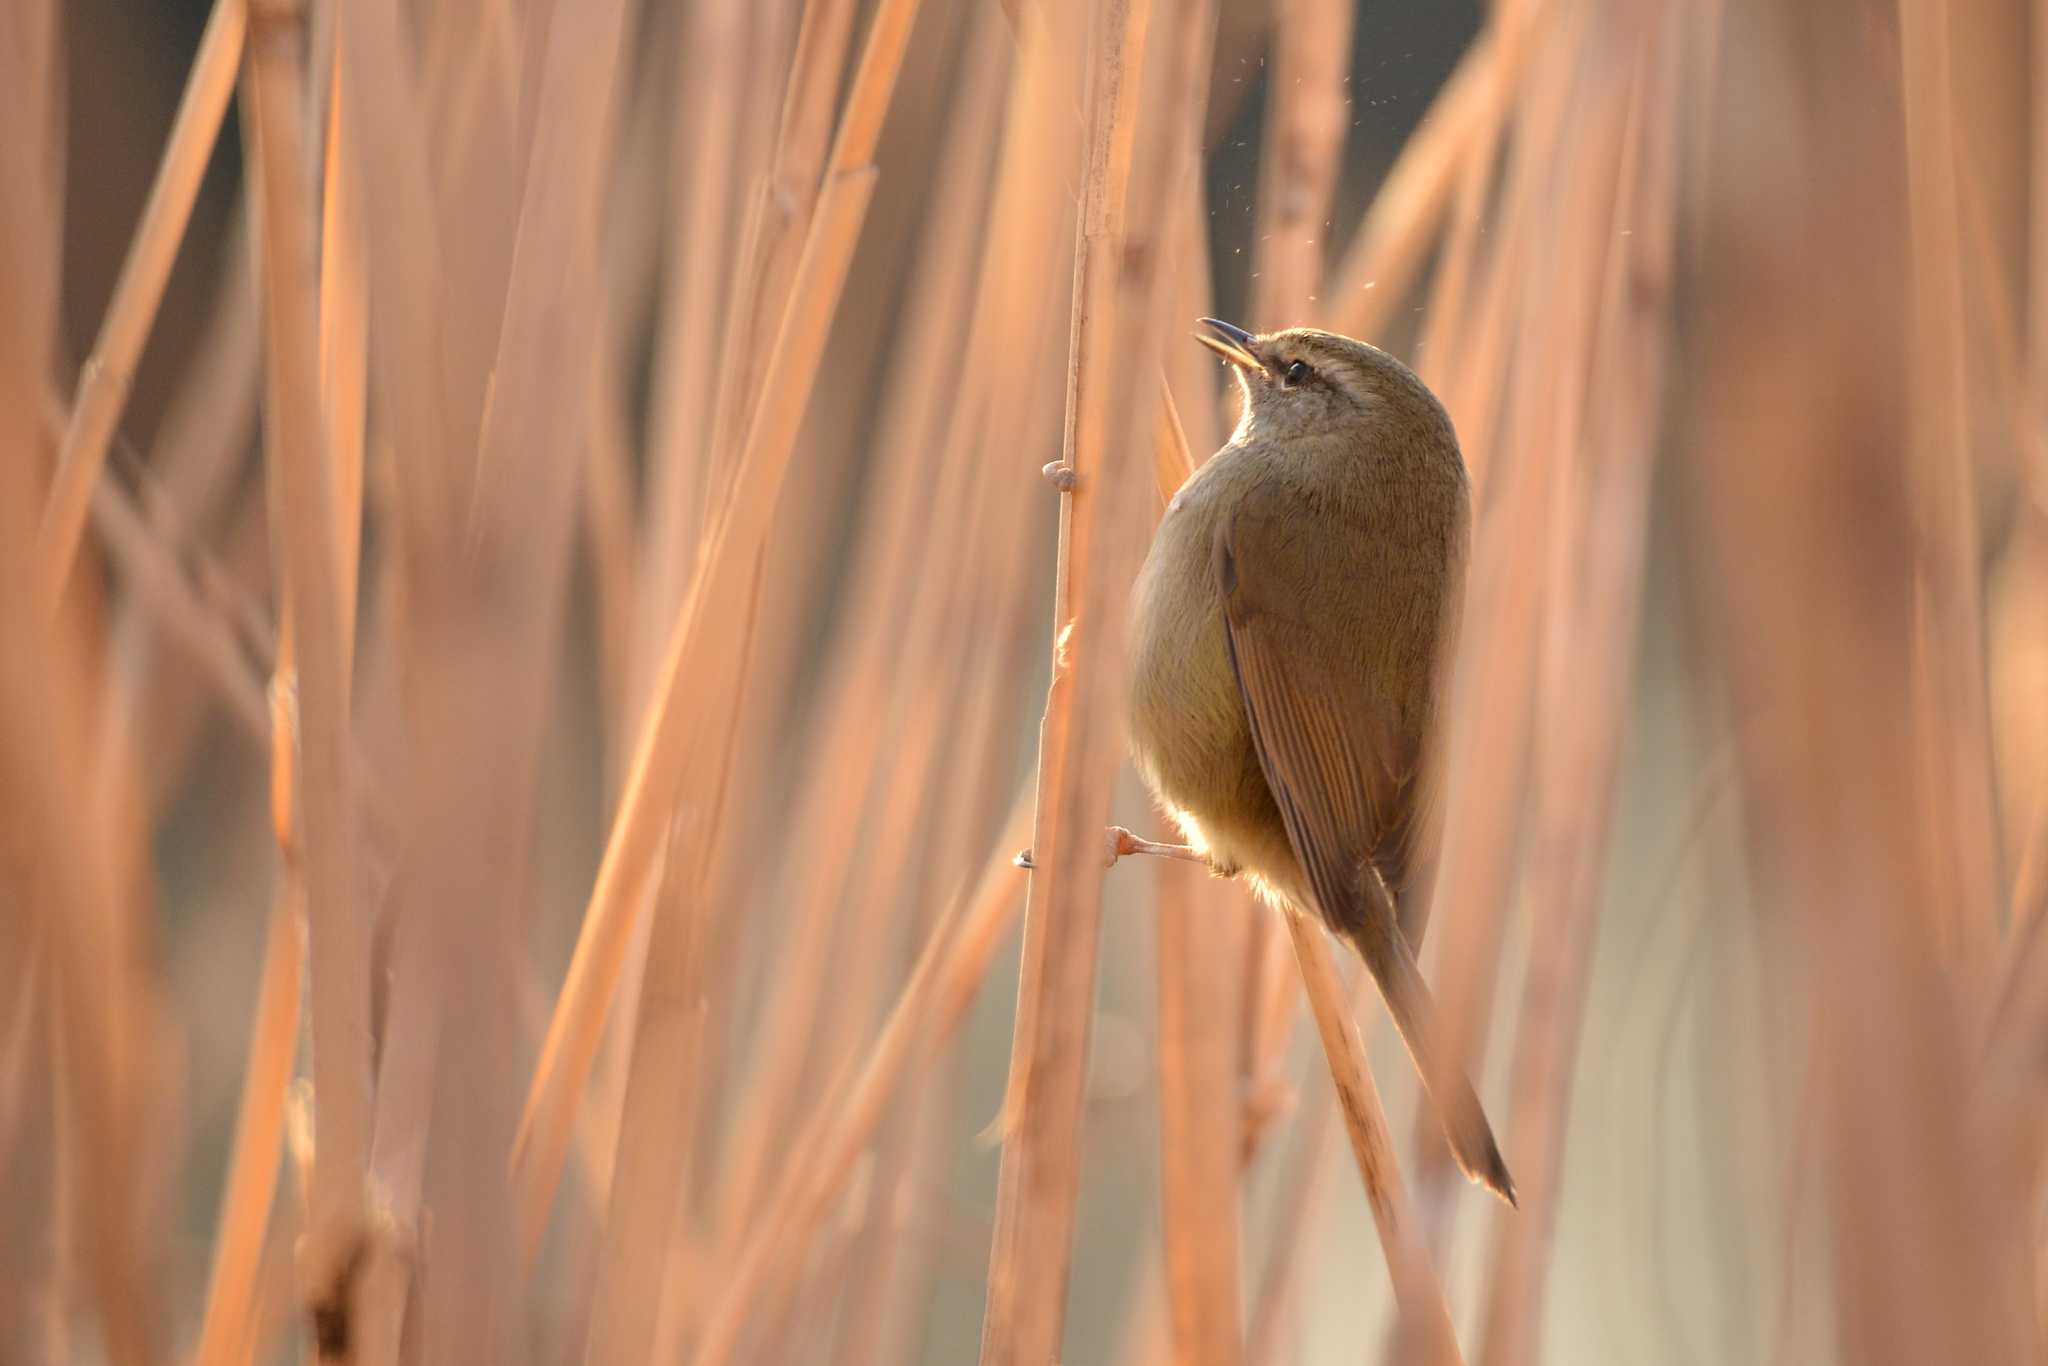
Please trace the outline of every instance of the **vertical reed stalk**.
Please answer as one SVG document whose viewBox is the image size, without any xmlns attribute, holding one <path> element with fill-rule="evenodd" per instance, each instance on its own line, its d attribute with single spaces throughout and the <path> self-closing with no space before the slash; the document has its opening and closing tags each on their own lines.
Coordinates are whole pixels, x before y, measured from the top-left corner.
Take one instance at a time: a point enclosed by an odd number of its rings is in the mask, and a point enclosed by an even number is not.
<svg viewBox="0 0 2048 1366">
<path fill-rule="evenodd" d="M 301 1247 L 301 1287 L 307 1309 L 326 1334 L 347 1331 L 355 1291 L 350 1283 L 365 1235 L 364 1179 L 369 1141 L 370 1101 L 367 949 L 354 898 L 349 681 L 341 628 L 346 616 L 337 575 L 333 481 L 320 422 L 311 163 L 305 128 L 305 15 L 302 9 L 269 0 L 252 15 L 250 89 L 261 174 L 264 286 L 268 365 L 266 446 L 283 518 L 287 595 L 298 650 L 297 688 L 301 800 L 298 806 L 308 900 L 314 1082 L 317 1094 L 314 1186 L 307 1242 Z"/>
</svg>

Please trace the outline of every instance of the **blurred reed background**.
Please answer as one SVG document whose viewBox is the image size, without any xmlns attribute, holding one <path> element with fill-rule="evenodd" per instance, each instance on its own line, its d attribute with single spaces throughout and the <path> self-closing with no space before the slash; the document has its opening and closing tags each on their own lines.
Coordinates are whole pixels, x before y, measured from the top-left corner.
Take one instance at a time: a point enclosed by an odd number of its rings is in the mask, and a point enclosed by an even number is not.
<svg viewBox="0 0 2048 1366">
<path fill-rule="evenodd" d="M 1499 0 L 1490 7 L 1334 0 L 351 0 L 8 0 L 0 59 L 0 1362 L 1044 1363 L 2021 1362 L 2042 1352 L 2048 868 L 2048 6 L 2003 0 Z M 1219 365 L 1185 337 L 1198 314 L 1362 335 L 1412 360 L 1452 408 L 1476 482 L 1475 561 L 1453 712 L 1448 850 L 1425 964 L 1505 1140 L 1522 1208 L 1497 1208 L 1449 1167 L 1368 984 L 1351 999 L 1398 1124 L 1392 1185 L 1370 1106 L 1339 1112 L 1286 934 L 1236 887 L 1157 859 L 1102 867 L 1106 823 L 1160 833 L 1120 760 L 1121 611 L 1153 517 L 1233 420 Z"/>
</svg>

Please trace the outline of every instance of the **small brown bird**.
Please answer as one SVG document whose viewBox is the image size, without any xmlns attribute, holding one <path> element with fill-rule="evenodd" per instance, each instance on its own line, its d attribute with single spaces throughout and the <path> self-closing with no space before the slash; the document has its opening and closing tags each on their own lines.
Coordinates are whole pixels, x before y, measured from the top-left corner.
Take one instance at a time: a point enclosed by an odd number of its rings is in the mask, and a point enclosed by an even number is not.
<svg viewBox="0 0 2048 1366">
<path fill-rule="evenodd" d="M 1247 875 L 1264 895 L 1320 917 L 1356 947 L 1378 986 L 1434 1102 L 1455 1157 L 1468 1175 L 1513 1203 L 1513 1184 L 1470 1082 L 1438 1057 L 1434 1005 L 1415 958 L 1426 914 L 1428 872 L 1437 837 L 1437 698 L 1455 641 L 1469 529 L 1468 479 L 1450 419 L 1434 395 L 1403 363 L 1364 342 L 1305 328 L 1258 336 L 1211 318 L 1197 338 L 1235 366 L 1244 414 L 1229 441 L 1174 496 L 1135 586 L 1128 735 L 1137 766 L 1156 796 L 1219 876 Z"/>
</svg>

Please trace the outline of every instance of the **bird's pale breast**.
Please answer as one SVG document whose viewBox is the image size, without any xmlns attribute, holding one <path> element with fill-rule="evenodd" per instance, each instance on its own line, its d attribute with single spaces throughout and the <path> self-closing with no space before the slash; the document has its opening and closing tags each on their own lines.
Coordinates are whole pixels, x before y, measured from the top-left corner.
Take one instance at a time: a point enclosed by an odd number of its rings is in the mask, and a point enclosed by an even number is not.
<svg viewBox="0 0 2048 1366">
<path fill-rule="evenodd" d="M 1239 475 L 1227 449 L 1184 488 L 1162 523 L 1133 591 L 1131 682 L 1128 715 L 1130 749 L 1141 774 L 1196 844 L 1223 870 L 1245 869 L 1287 882 L 1295 860 L 1252 744 L 1242 700 L 1228 657 L 1221 599 L 1211 562 L 1219 511 L 1229 505 Z"/>
</svg>

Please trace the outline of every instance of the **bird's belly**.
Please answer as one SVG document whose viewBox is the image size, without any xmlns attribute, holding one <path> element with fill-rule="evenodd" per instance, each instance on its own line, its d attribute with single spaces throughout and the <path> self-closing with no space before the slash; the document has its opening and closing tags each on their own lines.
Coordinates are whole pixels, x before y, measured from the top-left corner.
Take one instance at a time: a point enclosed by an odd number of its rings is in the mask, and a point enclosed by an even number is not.
<svg viewBox="0 0 2048 1366">
<path fill-rule="evenodd" d="M 1128 723 L 1131 752 L 1141 776 L 1190 839 L 1223 871 L 1249 870 L 1282 882 L 1292 870 L 1293 855 L 1255 752 L 1227 648 L 1221 600 L 1210 574 L 1208 520 L 1181 508 L 1162 527 L 1135 588 L 1132 624 L 1132 665 Z"/>
</svg>

